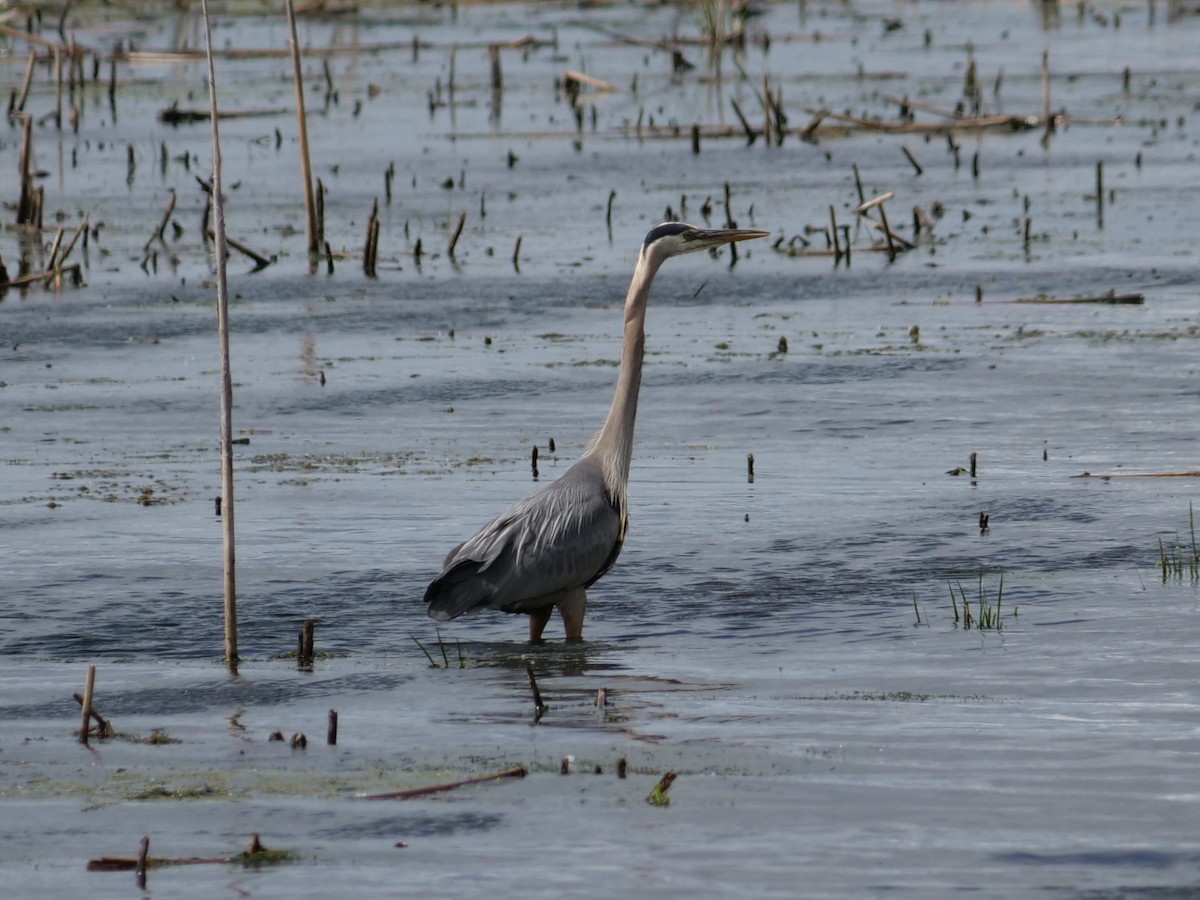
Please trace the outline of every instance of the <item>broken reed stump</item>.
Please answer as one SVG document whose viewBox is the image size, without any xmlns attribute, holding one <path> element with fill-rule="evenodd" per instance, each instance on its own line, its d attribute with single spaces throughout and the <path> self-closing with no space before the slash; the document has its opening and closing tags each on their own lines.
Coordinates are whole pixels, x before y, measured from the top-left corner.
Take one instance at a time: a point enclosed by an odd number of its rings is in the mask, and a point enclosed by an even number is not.
<svg viewBox="0 0 1200 900">
<path fill-rule="evenodd" d="M 327 739 L 327 744 L 332 746 L 337 744 L 338 728 L 338 714 L 336 709 L 329 709 L 328 714 Z"/>
<path fill-rule="evenodd" d="M 971 478 L 975 478 L 977 469 L 977 452 L 971 452 L 969 458 L 969 473 Z"/>
<path fill-rule="evenodd" d="M 535 723 L 549 708 L 544 702 L 537 683 L 532 664 L 527 663 L 526 668 L 527 673 L 535 706 Z"/>
<path fill-rule="evenodd" d="M 448 255 L 453 259 L 455 255 L 456 246 L 463 230 L 467 214 L 466 211 L 461 212 L 456 225 L 450 239 L 448 249 Z"/>
<path fill-rule="evenodd" d="M 150 839 L 148 835 L 142 837 L 135 871 L 139 889 L 144 890 L 146 885 L 146 874 L 148 863 Z"/>
<path fill-rule="evenodd" d="M 932 235 L 933 228 L 933 224 L 921 206 L 913 206 L 913 224 L 914 240 L 918 240 L 922 231 L 928 231 Z"/>
<path fill-rule="evenodd" d="M 322 58 L 322 68 L 324 77 L 326 84 L 326 90 L 325 99 L 327 103 L 337 94 L 333 79 L 331 69 L 330 69 L 328 57 Z"/>
<path fill-rule="evenodd" d="M 907 147 L 902 145 L 901 149 L 903 153 L 913 167 L 917 176 L 921 176 L 923 174 L 923 170 L 921 166 L 914 156 Z"/>
<path fill-rule="evenodd" d="M 102 739 L 111 738 L 115 736 L 115 731 L 110 721 L 106 719 L 98 713 L 93 704 L 91 709 L 90 718 L 95 721 L 97 728 L 97 736 Z M 72 697 L 82 708 L 84 701 L 84 696 L 78 693 L 73 693 Z"/>
<path fill-rule="evenodd" d="M 878 206 L 882 228 L 886 239 L 888 258 L 889 262 L 894 262 L 897 254 L 893 234 L 889 226 L 884 205 L 881 202 Z"/>
<path fill-rule="evenodd" d="M 80 743 L 87 746 L 88 742 L 90 721 L 92 714 L 92 706 L 96 672 L 95 664 L 89 664 L 87 670 L 84 694 L 81 702 L 82 712 L 82 723 L 79 734 Z"/>
<path fill-rule="evenodd" d="M 747 146 L 753 145 L 758 136 L 758 132 L 752 128 L 736 100 L 731 98 L 731 105 L 745 133 L 747 140 Z"/>
<path fill-rule="evenodd" d="M 144 252 L 148 252 L 152 244 L 156 241 L 163 242 L 165 245 L 164 232 L 176 205 L 176 192 L 172 189 L 169 193 L 169 198 L 165 209 L 158 226 L 144 245 Z"/>
<path fill-rule="evenodd" d="M 325 219 L 325 199 L 327 190 L 321 178 L 316 178 L 315 203 L 315 210 L 317 241 L 320 246 L 326 246 L 324 227 Z"/>
<path fill-rule="evenodd" d="M 755 479 L 754 466 L 754 456 L 752 452 L 747 455 L 747 477 L 748 483 L 754 483 Z"/>
<path fill-rule="evenodd" d="M 22 86 L 17 99 L 13 105 L 12 109 L 12 113 L 23 113 L 24 107 L 32 81 L 37 57 L 36 50 L 31 50 L 26 69 Z"/>
<path fill-rule="evenodd" d="M 809 122 L 797 132 L 797 135 L 803 142 L 814 144 L 818 143 L 814 134 L 829 111 L 826 109 L 818 109 L 812 113 Z"/>
<path fill-rule="evenodd" d="M 1041 141 L 1043 148 L 1048 148 L 1051 135 L 1054 130 L 1054 119 L 1050 112 L 1051 102 L 1049 57 L 1049 51 L 1044 51 L 1042 55 L 1041 73 L 1042 91 L 1042 124 L 1044 131 Z"/>
<path fill-rule="evenodd" d="M 367 233 L 363 257 L 363 269 L 366 276 L 372 278 L 376 277 L 377 252 L 380 226 L 378 212 L 378 199 L 376 198 L 369 216 L 367 226 Z"/>
<path fill-rule="evenodd" d="M 47 264 L 47 270 L 53 270 L 56 262 L 64 233 L 63 227 L 57 227 L 55 237 L 52 243 Z"/>
<path fill-rule="evenodd" d="M 888 223 L 884 206 L 885 202 L 894 198 L 894 192 L 889 191 L 861 204 L 854 209 L 854 213 L 862 218 L 873 227 L 883 232 L 885 239 L 885 244 L 881 247 L 870 249 L 884 249 L 888 252 L 889 262 L 894 261 L 896 255 L 900 252 L 913 249 L 916 244 L 893 232 Z M 876 222 L 867 215 L 868 211 L 875 208 L 879 211 L 880 221 Z"/>
<path fill-rule="evenodd" d="M 531 461 L 532 477 L 535 482 L 539 479 L 539 468 L 538 463 L 539 451 L 536 445 L 532 447 L 531 456 Z"/>
<path fill-rule="evenodd" d="M 32 133 L 33 117 L 27 114 L 19 114 L 22 121 L 22 140 L 19 159 L 20 191 L 17 209 L 17 225 L 40 225 L 41 219 L 39 192 L 32 170 Z"/>
<path fill-rule="evenodd" d="M 488 46 L 491 81 L 491 87 L 492 91 L 498 93 L 503 90 L 503 78 L 501 64 L 500 53 L 501 45 L 497 44 L 491 44 Z"/>
<path fill-rule="evenodd" d="M 305 619 L 298 634 L 298 666 L 302 668 L 312 668 L 314 656 L 315 619 Z"/>
</svg>

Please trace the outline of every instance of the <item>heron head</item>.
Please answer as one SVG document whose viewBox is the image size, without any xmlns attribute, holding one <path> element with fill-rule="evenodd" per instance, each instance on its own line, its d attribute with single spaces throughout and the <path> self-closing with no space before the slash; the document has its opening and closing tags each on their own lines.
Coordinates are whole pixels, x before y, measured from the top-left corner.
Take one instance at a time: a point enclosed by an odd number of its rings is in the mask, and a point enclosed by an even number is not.
<svg viewBox="0 0 1200 900">
<path fill-rule="evenodd" d="M 675 256 L 720 246 L 724 244 L 769 236 L 767 231 L 748 229 L 706 229 L 680 222 L 670 222 L 658 225 L 647 234 L 642 249 L 643 256 L 655 256 L 660 261 Z"/>
</svg>

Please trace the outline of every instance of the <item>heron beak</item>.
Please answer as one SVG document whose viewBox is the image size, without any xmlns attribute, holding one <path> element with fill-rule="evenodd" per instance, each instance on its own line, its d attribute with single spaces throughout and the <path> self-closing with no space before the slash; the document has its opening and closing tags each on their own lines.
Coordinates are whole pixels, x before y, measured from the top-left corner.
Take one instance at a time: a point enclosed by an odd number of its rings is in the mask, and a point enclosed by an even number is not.
<svg viewBox="0 0 1200 900">
<path fill-rule="evenodd" d="M 703 249 L 719 246 L 730 243 L 767 237 L 771 232 L 751 229 L 712 229 L 699 231 L 687 244 L 696 249 Z"/>
</svg>

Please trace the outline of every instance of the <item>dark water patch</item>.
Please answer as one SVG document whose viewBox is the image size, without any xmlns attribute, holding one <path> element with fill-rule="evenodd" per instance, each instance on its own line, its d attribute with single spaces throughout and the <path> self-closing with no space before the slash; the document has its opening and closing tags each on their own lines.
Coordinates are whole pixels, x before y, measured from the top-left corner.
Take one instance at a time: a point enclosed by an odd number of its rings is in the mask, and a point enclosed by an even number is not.
<svg viewBox="0 0 1200 900">
<path fill-rule="evenodd" d="M 261 709 L 288 705 L 296 702 L 352 693 L 393 689 L 412 680 L 412 673 L 375 671 L 316 678 L 297 672 L 264 673 L 261 669 L 239 677 L 229 677 L 220 672 L 220 662 L 213 661 L 214 677 L 212 681 L 186 681 L 166 687 L 147 687 L 129 691 L 109 688 L 104 690 L 97 704 L 107 717 L 164 716 L 205 712 L 225 712 L 240 707 Z M 11 721 L 33 721 L 47 719 L 77 719 L 79 706 L 69 699 L 57 703 L 21 705 L 17 704 L 0 707 L 0 719 Z"/>
<path fill-rule="evenodd" d="M 995 858 L 1000 861 L 1028 865 L 1057 866 L 1103 866 L 1162 869 L 1183 865 L 1195 866 L 1200 864 L 1200 853 L 1164 851 L 1145 848 L 1131 848 L 1059 853 L 1041 853 L 1030 851 L 995 854 Z"/>
<path fill-rule="evenodd" d="M 1081 900 L 1193 900 L 1200 895 L 1200 880 L 1193 885 L 1175 886 L 1151 886 L 1123 885 L 1118 888 L 1080 891 L 1064 888 L 1050 888 L 1047 892 L 1060 893 Z"/>
<path fill-rule="evenodd" d="M 745 385 L 834 385 L 901 377 L 911 374 L 948 374 L 956 372 L 971 364 L 968 360 L 945 356 L 935 356 L 902 350 L 895 355 L 872 357 L 870 361 L 828 357 L 812 358 L 801 357 L 785 363 L 768 363 L 765 356 L 751 363 L 744 363 L 725 369 L 690 370 L 676 374 L 667 369 L 654 370 L 653 390 L 675 387 L 699 387 L 725 385 L 736 385 L 753 395 L 753 389 Z M 863 428 L 881 423 L 860 423 Z"/>
<path fill-rule="evenodd" d="M 457 403 L 484 401 L 520 396 L 524 399 L 533 399 L 545 393 L 544 381 L 498 378 L 483 380 L 468 377 L 446 379 L 399 380 L 393 387 L 378 389 L 339 388 L 323 394 L 313 394 L 297 400 L 283 400 L 274 409 L 279 416 L 302 416 L 316 412 L 330 413 L 338 417 L 354 419 L 369 419 L 381 411 L 402 409 L 412 404 L 432 404 L 449 410 Z M 611 377 L 605 383 L 611 383 Z"/>
<path fill-rule="evenodd" d="M 351 840 L 371 838 L 399 839 L 429 837 L 442 837 L 463 834 L 472 834 L 490 831 L 502 825 L 506 818 L 498 814 L 473 812 L 456 812 L 442 815 L 422 814 L 413 814 L 390 816 L 366 822 L 356 822 L 336 827 L 316 830 L 313 836 L 337 840 Z"/>
</svg>

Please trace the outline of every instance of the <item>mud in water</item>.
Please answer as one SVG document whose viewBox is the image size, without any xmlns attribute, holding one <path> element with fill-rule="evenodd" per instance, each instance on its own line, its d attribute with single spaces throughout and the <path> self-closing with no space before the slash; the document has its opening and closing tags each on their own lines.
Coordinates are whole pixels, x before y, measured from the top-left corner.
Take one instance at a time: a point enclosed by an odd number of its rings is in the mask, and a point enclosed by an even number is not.
<svg viewBox="0 0 1200 900">
<path fill-rule="evenodd" d="M 129 896 L 134 872 L 86 872 L 89 858 L 136 855 L 144 834 L 155 858 L 234 857 L 255 833 L 292 862 L 152 867 L 146 890 L 175 896 L 616 895 L 876 896 L 1159 896 L 1196 890 L 1197 575 L 1189 514 L 1195 491 L 1196 362 L 1200 339 L 1194 253 L 1200 206 L 1194 123 L 1200 14 L 1187 4 L 866 4 L 763 3 L 720 52 L 700 38 L 721 6 L 379 5 L 299 19 L 314 175 L 322 179 L 328 248 L 310 275 L 286 20 L 227 8 L 214 21 L 222 141 L 228 232 L 270 263 L 231 256 L 241 674 L 230 679 L 222 664 L 217 357 L 213 277 L 202 225 L 212 149 L 208 122 L 163 122 L 162 112 L 207 108 L 200 11 L 146 17 L 132 7 L 73 4 L 62 28 L 102 61 L 65 99 L 60 130 L 50 54 L 58 23 L 44 10 L 28 99 L 44 231 L 17 230 L 7 208 L 0 249 L 10 277 L 50 270 L 55 231 L 89 227 L 68 258 L 83 279 L 9 287 L 0 303 L 0 869 L 13 896 Z M 654 286 L 632 477 L 630 533 L 618 565 L 593 588 L 584 645 L 526 645 L 524 618 L 482 614 L 434 628 L 419 600 L 446 551 L 509 503 L 566 470 L 604 418 L 620 355 L 621 303 L 640 239 L 654 223 L 670 218 L 772 230 L 738 253 L 671 261 Z M 80 747 L 78 703 L 87 664 L 98 665 L 95 702 L 118 736 Z M 361 800 L 519 766 L 528 774 L 406 800 Z M 19 93 L 32 45 L 6 34 L 0 64 Z M 886 192 L 894 261 L 881 231 L 854 208 Z M 0 166 L 18 174 L 23 127 L 14 119 L 0 142 Z M 309 672 L 296 665 L 297 631 L 316 619 L 316 658 Z M 362 270 L 368 217 L 379 202 L 376 277 Z M 678 773 L 665 808 L 645 801 L 664 773 Z M 536 718 L 526 667 L 531 664 L 548 710 Z M 338 743 L 325 743 L 329 709 L 338 710 Z M 588 75 L 573 103 L 565 72 Z"/>
</svg>

